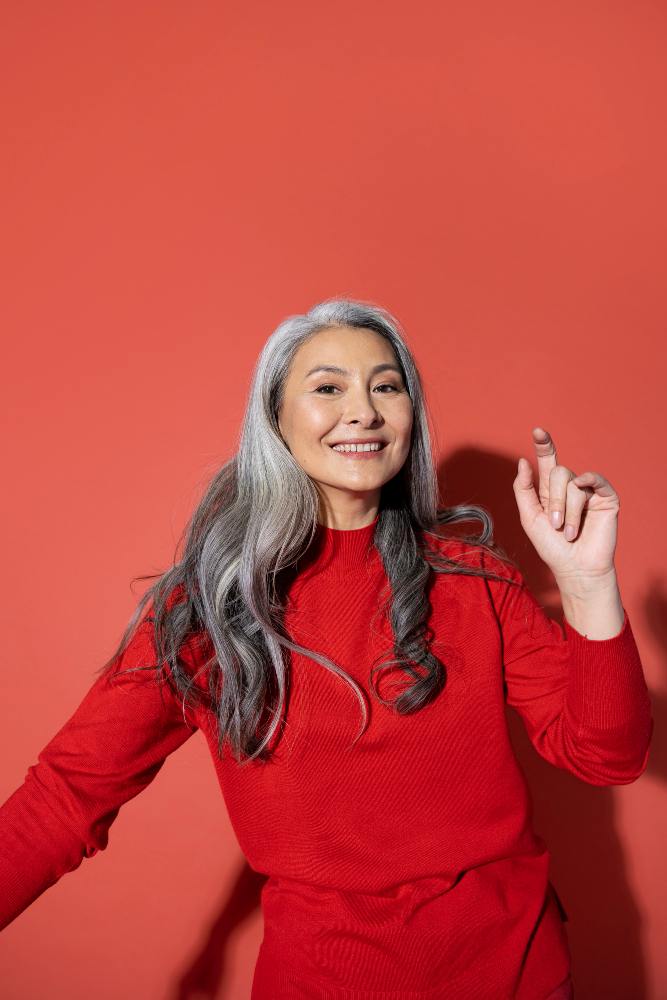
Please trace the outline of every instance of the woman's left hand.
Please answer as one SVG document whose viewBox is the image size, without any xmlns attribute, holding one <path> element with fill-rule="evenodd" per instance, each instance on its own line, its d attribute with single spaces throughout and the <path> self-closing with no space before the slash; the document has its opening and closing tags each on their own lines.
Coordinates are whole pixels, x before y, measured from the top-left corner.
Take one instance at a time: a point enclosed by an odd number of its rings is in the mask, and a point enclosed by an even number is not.
<svg viewBox="0 0 667 1000">
<path fill-rule="evenodd" d="M 561 590 L 565 587 L 580 592 L 603 587 L 614 574 L 613 558 L 616 544 L 619 498 L 610 483 L 599 473 L 587 472 L 577 476 L 568 468 L 559 464 L 554 443 L 546 430 L 536 427 L 533 431 L 533 442 L 536 450 L 539 479 L 537 492 L 534 487 L 532 466 L 528 460 L 521 458 L 514 488 L 522 525 L 538 554 L 551 569 Z"/>
</svg>

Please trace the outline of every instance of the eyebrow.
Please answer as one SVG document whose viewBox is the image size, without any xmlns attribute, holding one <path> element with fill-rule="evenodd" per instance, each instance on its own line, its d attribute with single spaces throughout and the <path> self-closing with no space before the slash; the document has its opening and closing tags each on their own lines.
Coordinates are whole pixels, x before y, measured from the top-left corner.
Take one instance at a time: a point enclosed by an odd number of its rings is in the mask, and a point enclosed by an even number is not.
<svg viewBox="0 0 667 1000">
<path fill-rule="evenodd" d="M 349 371 L 338 366 L 322 365 L 312 369 L 306 374 L 305 379 L 319 372 L 326 372 L 339 375 L 350 375 Z M 373 376 L 385 371 L 392 371 L 398 373 L 403 379 L 403 374 L 400 368 L 396 365 L 388 363 L 377 365 L 371 370 L 370 375 Z"/>
</svg>

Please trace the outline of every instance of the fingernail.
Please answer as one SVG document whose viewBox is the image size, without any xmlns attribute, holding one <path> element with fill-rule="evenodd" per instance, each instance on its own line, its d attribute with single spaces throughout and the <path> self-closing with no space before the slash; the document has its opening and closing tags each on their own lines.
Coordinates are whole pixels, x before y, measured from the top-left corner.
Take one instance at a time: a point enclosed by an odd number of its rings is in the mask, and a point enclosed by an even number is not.
<svg viewBox="0 0 667 1000">
<path fill-rule="evenodd" d="M 572 541 L 576 534 L 574 526 L 568 524 L 564 529 L 564 536 L 567 540 Z"/>
<path fill-rule="evenodd" d="M 562 520 L 562 515 L 560 511 L 556 510 L 551 512 L 550 518 L 552 525 L 556 528 L 560 527 Z"/>
</svg>

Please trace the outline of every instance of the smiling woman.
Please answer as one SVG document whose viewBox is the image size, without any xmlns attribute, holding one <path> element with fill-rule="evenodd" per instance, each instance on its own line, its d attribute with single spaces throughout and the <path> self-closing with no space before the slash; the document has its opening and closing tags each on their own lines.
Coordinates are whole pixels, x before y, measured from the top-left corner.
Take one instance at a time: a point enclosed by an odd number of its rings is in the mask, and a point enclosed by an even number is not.
<svg viewBox="0 0 667 1000">
<path fill-rule="evenodd" d="M 320 498 L 320 522 L 336 529 L 356 529 L 373 521 L 379 507 L 381 487 L 399 473 L 408 456 L 413 422 L 413 407 L 396 354 L 389 340 L 372 329 L 334 326 L 314 334 L 296 351 L 280 398 L 278 424 L 283 439 L 301 468 L 313 479 Z M 343 357 L 348 361 L 344 369 L 334 362 Z"/>
<path fill-rule="evenodd" d="M 440 508 L 420 376 L 396 320 L 374 305 L 333 299 L 285 321 L 269 338 L 256 365 L 237 454 L 215 476 L 194 513 L 175 564 L 147 590 L 111 663 L 0 813 L 0 925 L 10 921 L 52 883 L 103 847 L 118 809 L 152 781 L 166 757 L 200 728 L 207 738 L 232 823 L 250 866 L 269 876 L 262 893 L 265 933 L 255 972 L 252 1000 L 568 1000 L 572 995 L 567 942 L 544 843 L 532 830 L 530 797 L 509 738 L 504 705 L 518 708 L 534 746 L 550 762 L 595 785 L 633 782 L 646 765 L 651 729 L 649 696 L 613 566 L 619 497 L 596 471 L 577 475 L 559 464 L 548 432 L 533 430 L 539 477 L 536 491 L 530 462 L 521 459 L 514 488 L 524 530 L 560 585 L 566 634 L 545 616 L 514 567 L 493 544 L 490 517 L 475 507 Z M 476 537 L 450 534 L 447 526 L 477 518 L 483 527 Z"/>
</svg>

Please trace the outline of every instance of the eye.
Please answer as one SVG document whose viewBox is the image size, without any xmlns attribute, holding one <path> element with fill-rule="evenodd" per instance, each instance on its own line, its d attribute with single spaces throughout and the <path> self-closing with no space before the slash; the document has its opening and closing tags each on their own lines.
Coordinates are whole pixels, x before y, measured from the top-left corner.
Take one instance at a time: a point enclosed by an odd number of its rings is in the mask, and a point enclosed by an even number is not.
<svg viewBox="0 0 667 1000">
<path fill-rule="evenodd" d="M 400 388 L 396 385 L 389 383 L 384 383 L 374 388 L 373 392 L 380 392 L 383 394 L 387 394 L 387 392 L 399 392 Z"/>
<path fill-rule="evenodd" d="M 325 385 L 318 386 L 315 391 L 318 393 L 332 395 L 339 391 L 337 387 L 331 384 L 323 384 Z"/>
</svg>

